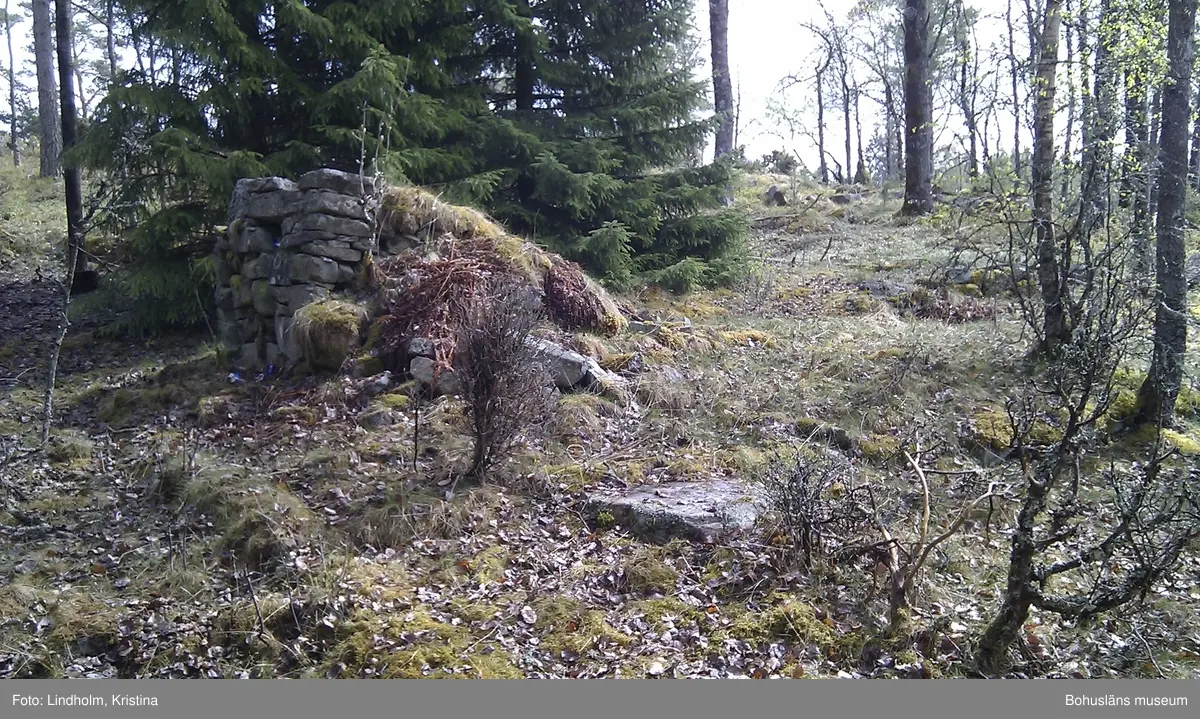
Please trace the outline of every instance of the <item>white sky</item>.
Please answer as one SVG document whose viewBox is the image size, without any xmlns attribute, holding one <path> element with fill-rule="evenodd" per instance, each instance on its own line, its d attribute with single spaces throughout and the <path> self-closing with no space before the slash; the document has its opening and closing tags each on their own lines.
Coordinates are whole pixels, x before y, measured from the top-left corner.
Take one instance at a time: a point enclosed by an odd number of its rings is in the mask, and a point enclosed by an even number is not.
<svg viewBox="0 0 1200 719">
<path fill-rule="evenodd" d="M 811 32 L 801 27 L 802 22 L 824 25 L 824 14 L 815 0 L 729 0 L 729 54 L 735 94 L 741 91 L 741 117 L 738 143 L 746 145 L 748 158 L 755 159 L 775 149 L 788 149 L 797 153 L 811 170 L 817 167 L 816 143 L 803 136 L 787 142 L 770 134 L 763 122 L 768 99 L 775 95 L 778 81 L 789 74 L 811 74 L 819 42 Z M 978 9 L 982 17 L 976 34 L 981 46 L 981 56 L 985 61 L 996 54 L 987 49 L 994 43 L 1004 42 L 1004 53 L 1007 57 L 1007 34 L 1001 19 L 1007 7 L 1006 0 L 965 0 L 966 6 Z M 839 158 L 843 155 L 844 132 L 841 115 L 835 110 L 826 112 L 826 148 Z M 873 126 L 879 119 L 875 105 L 864 99 L 861 103 L 864 142 L 868 141 Z M 839 21 L 844 20 L 857 0 L 824 0 L 824 7 Z M 708 40 L 708 2 L 697 0 L 695 20 L 698 31 Z M 815 88 L 810 84 L 792 91 L 788 98 L 793 106 L 815 99 Z M 961 132 L 961 118 L 952 115 L 939 137 L 942 144 L 953 141 L 946 131 Z M 1012 132 L 1010 119 L 1007 127 L 999 129 L 1006 148 L 1010 148 Z M 1022 0 L 1013 0 L 1014 16 L 1024 8 Z M 804 113 L 810 125 L 815 125 L 815 112 Z M 1017 26 L 1019 44 L 1021 40 L 1023 23 Z"/>
</svg>

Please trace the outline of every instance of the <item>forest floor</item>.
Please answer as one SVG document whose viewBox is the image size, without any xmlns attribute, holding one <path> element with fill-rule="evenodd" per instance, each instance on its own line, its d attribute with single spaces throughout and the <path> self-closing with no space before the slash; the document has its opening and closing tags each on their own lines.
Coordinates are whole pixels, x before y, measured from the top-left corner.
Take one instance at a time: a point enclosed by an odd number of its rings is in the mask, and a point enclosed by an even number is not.
<svg viewBox="0 0 1200 719">
<path fill-rule="evenodd" d="M 147 342 L 105 340 L 86 318 L 72 323 L 59 369 L 55 429 L 47 451 L 12 461 L 20 447 L 36 444 L 48 353 L 55 335 L 58 286 L 35 275 L 62 229 L 54 188 L 17 178 L 6 187 L 0 243 L 0 470 L 7 491 L 0 504 L 0 677 L 66 676 L 179 677 L 925 677 L 970 675 L 972 642 L 994 610 L 1003 584 L 1014 498 L 1006 494 L 934 552 L 918 583 L 909 627 L 890 632 L 879 556 L 801 564 L 780 523 L 710 542 L 644 542 L 585 501 L 598 488 L 759 475 L 776 454 L 832 437 L 829 493 L 873 485 L 901 538 L 914 539 L 921 487 L 900 449 L 918 441 L 929 474 L 933 527 L 944 527 L 991 481 L 1015 483 L 1015 468 L 987 450 L 1003 443 L 1003 401 L 1022 387 L 1023 327 L 1010 299 L 972 283 L 946 284 L 955 219 L 896 223 L 897 203 L 870 196 L 839 207 L 824 200 L 766 211 L 758 198 L 766 178 L 742 189 L 740 198 L 759 214 L 752 247 L 759 268 L 740 288 L 678 297 L 647 291 L 623 299 L 662 321 L 689 319 L 693 329 L 573 340 L 611 365 L 640 358 L 632 407 L 589 394 L 564 395 L 553 432 L 521 452 L 504 470 L 506 481 L 460 491 L 448 502 L 429 477 L 467 450 L 461 406 L 451 398 L 424 406 L 416 439 L 411 411 L 380 427 L 357 422 L 354 379 L 335 377 L 233 381 L 208 337 L 166 337 Z M 1035 612 L 1024 629 L 1015 675 L 1061 677 L 1200 676 L 1200 553 L 1195 552 L 1133 609 L 1081 629 Z M 1193 459 L 1200 446 L 1200 417 L 1190 415 L 1175 442 Z M 1120 441 L 1095 450 L 1104 462 L 1130 463 L 1141 447 Z M 827 554 L 850 539 L 827 532 Z M 1199 392 L 1194 361 L 1188 391 Z M 940 289 L 914 295 L 921 281 Z M 411 400 L 393 393 L 397 409 Z"/>
</svg>

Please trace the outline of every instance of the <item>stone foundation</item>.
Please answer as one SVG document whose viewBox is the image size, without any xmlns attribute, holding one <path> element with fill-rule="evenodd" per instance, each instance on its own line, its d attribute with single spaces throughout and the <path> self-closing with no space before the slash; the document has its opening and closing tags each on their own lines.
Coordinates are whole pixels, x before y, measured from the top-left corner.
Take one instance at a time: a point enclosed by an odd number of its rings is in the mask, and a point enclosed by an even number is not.
<svg viewBox="0 0 1200 719">
<path fill-rule="evenodd" d="M 374 179 L 322 168 L 308 173 L 294 181 L 277 177 L 242 179 L 237 183 L 230 202 L 228 231 L 216 246 L 216 299 L 220 338 L 238 368 L 253 370 L 293 365 L 300 360 L 300 351 L 289 335 L 294 312 L 306 304 L 334 294 L 355 292 L 364 277 L 364 259 L 377 250 L 376 214 L 379 197 Z"/>
</svg>

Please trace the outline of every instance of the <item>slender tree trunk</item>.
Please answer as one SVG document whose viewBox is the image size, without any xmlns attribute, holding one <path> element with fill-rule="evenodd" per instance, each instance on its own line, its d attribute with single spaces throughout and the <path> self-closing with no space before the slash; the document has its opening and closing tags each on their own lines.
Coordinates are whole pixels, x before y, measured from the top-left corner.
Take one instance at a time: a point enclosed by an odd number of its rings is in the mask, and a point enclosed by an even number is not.
<svg viewBox="0 0 1200 719">
<path fill-rule="evenodd" d="M 55 22 L 60 89 L 61 122 L 64 151 L 74 147 L 78 138 L 78 118 L 75 98 L 71 4 L 70 0 L 55 0 L 57 16 Z M 77 164 L 71 163 L 65 168 L 64 183 L 69 245 L 79 251 L 79 258 L 75 270 L 83 270 L 86 264 L 83 248 L 83 209 L 80 173 Z"/>
<path fill-rule="evenodd" d="M 58 336 L 52 352 L 45 392 L 42 443 L 48 442 L 53 416 L 53 400 L 55 381 L 60 354 L 69 324 L 68 312 L 72 285 L 76 273 L 84 263 L 82 194 L 79 170 L 75 165 L 68 165 L 64 174 L 65 195 L 67 216 L 68 246 L 67 278 L 64 284 L 64 296 Z M 69 149 L 75 145 L 77 138 L 77 122 L 74 97 L 74 76 L 71 30 L 72 18 L 70 0 L 55 0 L 56 8 L 55 28 L 60 89 L 61 122 L 64 146 Z"/>
<path fill-rule="evenodd" d="M 930 16 L 928 0 L 907 0 L 904 17 L 905 111 L 905 197 L 902 212 L 908 215 L 928 214 L 933 211 L 932 186 L 932 140 L 929 35 Z"/>
<path fill-rule="evenodd" d="M 1034 142 L 1031 166 L 1031 186 L 1033 198 L 1032 217 L 1037 243 L 1038 277 L 1044 308 L 1042 347 L 1038 351 L 1053 355 L 1069 337 L 1067 285 L 1063 280 L 1069 268 L 1061 267 L 1053 222 L 1053 195 L 1055 84 L 1058 58 L 1062 0 L 1047 0 L 1040 40 L 1040 55 L 1035 75 Z M 1069 257 L 1069 253 L 1063 252 L 1063 257 Z"/>
<path fill-rule="evenodd" d="M 898 107 L 893 107 L 893 125 L 895 137 L 895 173 L 897 176 L 901 175 L 906 162 L 905 157 L 905 126 L 902 108 Z M 895 96 L 895 92 L 893 92 L 893 99 Z"/>
<path fill-rule="evenodd" d="M 115 82 L 118 70 L 116 51 L 115 34 L 115 0 L 106 0 L 105 9 L 106 51 L 106 57 L 109 68 L 109 83 Z"/>
<path fill-rule="evenodd" d="M 844 122 L 844 135 L 845 171 L 846 179 L 850 181 L 851 168 L 854 167 L 852 158 L 851 111 L 851 105 L 850 88 L 847 77 L 848 69 L 843 58 L 840 69 L 841 75 L 842 105 L 842 111 Z"/>
<path fill-rule="evenodd" d="M 523 25 L 517 29 L 515 41 L 516 49 L 516 60 L 514 76 L 514 89 L 517 122 L 530 122 L 535 105 L 536 78 L 534 29 L 531 24 L 527 26 Z M 521 170 L 516 181 L 517 193 L 522 202 L 528 202 L 533 196 L 536 190 L 536 180 L 530 172 Z M 531 23 L 533 14 L 531 6 L 527 0 L 522 0 L 517 5 L 517 13 L 522 19 Z"/>
<path fill-rule="evenodd" d="M 862 129 L 860 109 L 860 94 L 858 86 L 856 81 L 854 88 L 854 109 L 857 153 L 856 168 L 854 182 L 857 184 L 866 185 L 870 182 L 865 162 L 862 135 Z"/>
<path fill-rule="evenodd" d="M 825 147 L 825 133 L 823 84 L 824 74 L 830 63 L 830 59 L 827 58 L 823 65 L 818 68 L 816 75 L 816 87 L 818 122 L 818 149 L 820 157 L 818 175 L 819 182 L 823 185 L 829 185 L 829 175 Z"/>
<path fill-rule="evenodd" d="M 31 5 L 36 74 L 38 90 L 40 125 L 40 174 L 44 177 L 58 177 L 61 173 L 60 155 L 62 142 L 54 62 L 54 47 L 52 37 L 51 0 L 32 0 Z"/>
<path fill-rule="evenodd" d="M 1011 541 L 1010 562 L 1006 586 L 1000 609 L 981 637 L 976 653 L 977 668 L 985 675 L 999 675 L 1007 668 L 1009 652 L 1020 636 L 1021 629 L 1036 598 L 1035 589 L 1034 564 L 1037 553 L 1035 538 L 1035 527 L 1038 516 L 1046 509 L 1048 489 L 1045 484 L 1035 481 L 1026 481 L 1026 492 Z"/>
<path fill-rule="evenodd" d="M 967 18 L 964 5 L 960 0 L 957 6 L 958 19 L 959 83 L 959 103 L 968 137 L 969 152 L 968 159 L 968 176 L 973 180 L 979 175 L 979 159 L 977 142 L 978 130 L 975 109 L 973 85 L 975 72 L 972 66 L 973 56 L 971 44 L 968 35 Z"/>
<path fill-rule="evenodd" d="M 7 46 L 9 59 L 8 73 L 10 112 L 10 146 L 14 167 L 19 167 L 21 163 L 21 153 L 18 135 L 17 101 L 14 55 L 12 41 L 12 17 L 9 12 L 9 0 L 5 0 L 4 12 L 5 16 Z"/>
<path fill-rule="evenodd" d="M 1113 141 L 1116 133 L 1117 75 L 1112 58 L 1113 39 L 1117 29 L 1113 19 L 1112 0 L 1101 0 L 1098 35 L 1095 47 L 1093 100 L 1084 114 L 1081 190 L 1080 217 L 1081 241 L 1087 242 L 1098 224 L 1107 221 L 1111 208 L 1111 189 L 1113 169 Z"/>
<path fill-rule="evenodd" d="M 1150 254 L 1152 250 L 1151 235 L 1151 217 L 1149 213 L 1149 190 L 1151 161 L 1146 89 L 1135 73 L 1126 68 L 1125 77 L 1125 135 L 1126 149 L 1123 157 L 1120 190 L 1120 201 L 1123 208 L 1132 209 L 1132 236 L 1135 243 L 1135 269 L 1137 281 L 1141 282 L 1149 273 Z"/>
<path fill-rule="evenodd" d="M 885 123 L 884 133 L 885 171 L 884 180 L 889 180 L 894 176 L 896 165 L 893 149 L 893 135 L 895 114 L 893 93 L 890 83 L 884 82 Z"/>
<path fill-rule="evenodd" d="M 1189 169 L 1189 183 L 1194 191 L 1200 192 L 1200 113 L 1196 113 L 1192 131 Z M 1195 97 L 1198 106 L 1200 106 L 1200 88 L 1198 88 Z"/>
<path fill-rule="evenodd" d="M 739 75 L 735 94 L 734 117 L 734 126 L 733 147 L 736 151 L 738 147 L 738 142 L 740 138 L 740 114 L 742 97 L 740 87 L 740 73 Z"/>
<path fill-rule="evenodd" d="M 1072 174 L 1070 170 L 1072 163 L 1072 137 L 1074 130 L 1077 107 L 1076 102 L 1075 49 L 1073 39 L 1073 28 L 1071 23 L 1067 23 L 1063 28 L 1063 32 L 1066 48 L 1067 103 L 1067 115 L 1062 158 L 1061 199 L 1065 203 L 1069 195 Z M 1068 15 L 1072 14 L 1072 3 L 1068 0 L 1065 4 L 1065 9 Z"/>
<path fill-rule="evenodd" d="M 1021 178 L 1022 168 L 1020 136 L 1021 118 L 1019 91 L 1019 68 L 1015 52 L 1015 34 L 1012 21 L 1012 0 L 1008 0 L 1006 17 L 1011 86 L 1014 128 L 1013 133 L 1013 143 L 1012 166 L 1015 181 L 1019 183 Z"/>
<path fill-rule="evenodd" d="M 715 141 L 715 158 L 719 158 L 733 151 L 734 126 L 733 107 L 733 95 L 729 63 L 728 38 L 728 0 L 709 0 L 709 16 L 713 81 L 714 109 L 718 117 L 718 122 Z"/>
<path fill-rule="evenodd" d="M 1162 112 L 1162 138 L 1159 156 L 1161 192 L 1157 220 L 1156 284 L 1157 300 L 1153 337 L 1154 347 L 1149 372 L 1139 391 L 1139 418 L 1144 422 L 1160 422 L 1168 427 L 1174 425 L 1174 406 L 1181 386 L 1187 343 L 1187 284 L 1185 274 L 1185 235 L 1187 137 L 1190 118 L 1190 84 L 1194 54 L 1194 34 L 1197 0 L 1168 0 L 1168 80 L 1163 91 Z"/>
<path fill-rule="evenodd" d="M 72 51 L 73 56 L 72 61 L 74 85 L 77 91 L 75 95 L 77 103 L 77 112 L 79 119 L 86 122 L 89 116 L 89 104 L 84 89 L 85 85 L 82 67 L 83 63 L 79 55 L 79 49 L 73 46 Z"/>
<path fill-rule="evenodd" d="M 1148 182 L 1147 214 L 1150 222 L 1157 216 L 1159 197 L 1159 164 L 1152 159 L 1158 157 L 1161 145 L 1162 110 L 1163 94 L 1162 88 L 1157 88 L 1153 95 L 1150 106 L 1149 142 L 1148 157 L 1152 158 L 1149 164 L 1147 183 Z"/>
</svg>

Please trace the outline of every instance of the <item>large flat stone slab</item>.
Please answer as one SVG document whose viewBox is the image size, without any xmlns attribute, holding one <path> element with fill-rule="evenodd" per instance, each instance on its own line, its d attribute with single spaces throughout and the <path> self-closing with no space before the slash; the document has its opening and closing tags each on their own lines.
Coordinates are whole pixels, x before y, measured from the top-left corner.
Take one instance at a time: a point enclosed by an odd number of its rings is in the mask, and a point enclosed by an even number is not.
<svg viewBox="0 0 1200 719">
<path fill-rule="evenodd" d="M 613 496 L 597 493 L 588 497 L 587 504 L 592 512 L 608 511 L 620 525 L 632 533 L 651 541 L 667 541 L 678 538 L 701 542 L 711 542 L 752 529 L 765 507 L 761 492 L 747 482 L 728 478 L 711 478 L 697 481 L 680 481 L 636 486 L 622 495 Z"/>
</svg>

